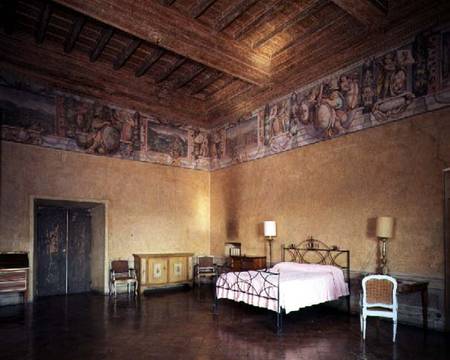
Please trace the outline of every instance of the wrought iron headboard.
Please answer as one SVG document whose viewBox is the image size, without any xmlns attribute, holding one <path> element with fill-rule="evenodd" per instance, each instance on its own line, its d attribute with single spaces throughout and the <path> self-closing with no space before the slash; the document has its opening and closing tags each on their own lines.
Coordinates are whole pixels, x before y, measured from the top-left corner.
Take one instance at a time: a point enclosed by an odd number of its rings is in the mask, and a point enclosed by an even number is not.
<svg viewBox="0 0 450 360">
<path fill-rule="evenodd" d="M 311 238 L 305 240 L 298 244 L 282 245 L 282 261 L 289 261 L 301 263 L 312 264 L 332 265 L 341 268 L 345 273 L 348 283 L 350 283 L 350 254 L 349 250 L 342 250 L 334 246 L 329 246 L 319 240 Z"/>
</svg>

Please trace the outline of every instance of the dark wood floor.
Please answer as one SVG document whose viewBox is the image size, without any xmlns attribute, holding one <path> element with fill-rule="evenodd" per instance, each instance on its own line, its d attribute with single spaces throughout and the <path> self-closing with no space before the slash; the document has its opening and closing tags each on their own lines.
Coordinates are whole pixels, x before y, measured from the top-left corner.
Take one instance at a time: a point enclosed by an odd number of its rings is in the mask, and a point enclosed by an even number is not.
<svg viewBox="0 0 450 360">
<path fill-rule="evenodd" d="M 394 346 L 391 341 L 391 325 L 381 320 L 379 331 L 376 330 L 375 321 L 369 321 L 366 343 L 361 341 L 358 316 L 351 317 L 327 307 L 312 307 L 287 316 L 285 320 L 284 333 L 280 336 L 274 336 L 272 318 L 268 312 L 241 304 L 224 301 L 220 303 L 219 314 L 216 318 L 211 312 L 211 291 L 206 285 L 199 290 L 180 290 L 148 294 L 137 302 L 129 301 L 126 296 L 112 302 L 106 297 L 88 294 L 43 298 L 24 309 L 20 306 L 11 306 L 0 308 L 0 360 L 35 359 L 117 359 L 126 360 L 151 359 L 362 359 L 450 359 L 448 340 L 444 334 L 432 331 L 425 337 L 421 329 L 400 325 L 398 331 L 398 341 Z"/>
</svg>

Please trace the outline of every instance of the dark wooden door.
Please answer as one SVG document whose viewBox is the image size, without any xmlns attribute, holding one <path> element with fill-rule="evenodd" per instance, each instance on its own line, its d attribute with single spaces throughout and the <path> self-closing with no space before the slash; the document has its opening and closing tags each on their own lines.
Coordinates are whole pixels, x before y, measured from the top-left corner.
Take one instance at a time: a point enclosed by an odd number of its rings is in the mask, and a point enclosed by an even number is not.
<svg viewBox="0 0 450 360">
<path fill-rule="evenodd" d="M 67 267 L 68 271 L 68 293 L 73 293 L 88 292 L 90 289 L 90 256 L 91 240 L 90 236 L 91 232 L 91 220 L 89 211 L 85 209 L 70 209 L 68 215 L 68 263 Z"/>
<path fill-rule="evenodd" d="M 51 206 L 43 206 L 37 208 L 37 242 L 36 246 L 37 256 L 37 296 L 43 296 L 87 292 L 90 288 L 90 260 L 91 238 L 91 225 L 90 212 L 86 209 L 66 208 Z"/>
<path fill-rule="evenodd" d="M 67 225 L 66 212 L 63 208 L 49 207 L 39 207 L 37 213 L 37 288 L 36 286 L 38 296 L 57 295 L 66 293 L 66 261 Z"/>
<path fill-rule="evenodd" d="M 447 331 L 450 331 L 450 170 L 444 172 L 444 240 L 445 262 L 445 327 Z"/>
</svg>

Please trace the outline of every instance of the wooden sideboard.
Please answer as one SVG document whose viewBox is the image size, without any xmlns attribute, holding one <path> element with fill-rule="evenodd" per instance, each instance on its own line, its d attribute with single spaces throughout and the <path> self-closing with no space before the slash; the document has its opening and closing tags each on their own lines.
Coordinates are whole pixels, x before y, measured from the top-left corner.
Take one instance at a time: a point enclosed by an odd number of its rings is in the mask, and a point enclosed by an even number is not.
<svg viewBox="0 0 450 360">
<path fill-rule="evenodd" d="M 266 268 L 266 256 L 243 256 L 231 256 L 227 258 L 226 264 L 230 271 L 241 271 L 254 270 Z"/>
<path fill-rule="evenodd" d="M 138 277 L 139 293 L 143 293 L 147 289 L 162 287 L 170 285 L 183 284 L 188 284 L 192 286 L 193 278 L 193 264 L 192 259 L 193 253 L 172 253 L 168 254 L 133 254 L 136 272 Z"/>
</svg>

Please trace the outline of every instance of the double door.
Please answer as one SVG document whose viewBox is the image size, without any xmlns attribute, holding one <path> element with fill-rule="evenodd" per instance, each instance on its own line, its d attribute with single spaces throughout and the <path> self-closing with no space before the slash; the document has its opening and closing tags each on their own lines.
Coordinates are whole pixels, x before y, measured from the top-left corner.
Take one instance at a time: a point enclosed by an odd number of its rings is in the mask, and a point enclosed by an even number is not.
<svg viewBox="0 0 450 360">
<path fill-rule="evenodd" d="M 39 206 L 36 213 L 37 229 L 36 247 L 37 273 L 36 278 L 37 282 L 36 289 L 38 296 L 43 296 L 85 292 L 90 291 L 90 260 L 91 238 L 91 220 L 89 210 L 80 208 L 68 208 L 52 206 Z"/>
</svg>

